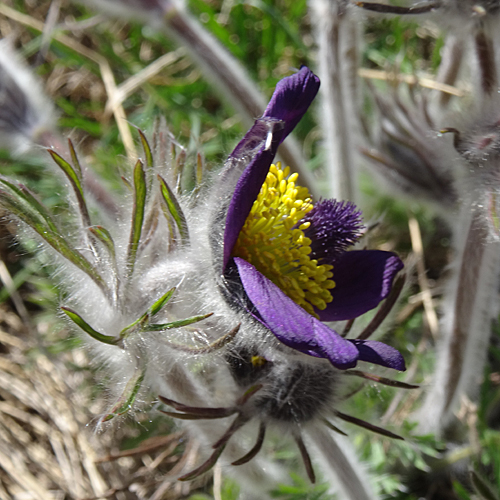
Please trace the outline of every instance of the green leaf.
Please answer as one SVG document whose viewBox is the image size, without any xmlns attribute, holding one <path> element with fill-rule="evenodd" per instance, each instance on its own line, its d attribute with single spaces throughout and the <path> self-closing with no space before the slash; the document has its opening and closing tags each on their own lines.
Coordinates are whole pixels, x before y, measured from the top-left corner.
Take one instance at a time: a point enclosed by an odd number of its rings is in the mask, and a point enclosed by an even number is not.
<svg viewBox="0 0 500 500">
<path fill-rule="evenodd" d="M 150 146 L 143 132 L 139 129 L 138 130 L 138 134 L 139 132 L 141 142 L 144 152 L 146 161 L 146 165 L 149 169 L 153 167 L 153 158 Z"/>
<path fill-rule="evenodd" d="M 189 242 L 189 234 L 187 225 L 185 217 L 179 204 L 175 196 L 169 187 L 166 181 L 159 175 L 158 176 L 161 190 L 162 198 L 168 210 L 175 222 L 177 226 L 179 233 L 181 237 L 181 241 L 186 244 Z"/>
<path fill-rule="evenodd" d="M 161 331 L 186 326 L 203 320 L 213 315 L 213 312 L 208 314 L 196 316 L 182 320 L 175 321 L 170 323 L 162 324 L 149 324 L 145 329 L 145 331 Z"/>
<path fill-rule="evenodd" d="M 111 235 L 108 230 L 103 227 L 104 226 L 93 226 L 88 229 L 92 234 L 94 236 L 105 246 L 114 260 L 116 255 L 114 242 Z"/>
<path fill-rule="evenodd" d="M 84 331 L 88 334 L 93 338 L 103 343 L 111 345 L 115 345 L 121 340 L 120 337 L 114 337 L 105 335 L 95 330 L 77 313 L 73 310 L 64 306 L 60 308 L 68 317 Z"/>
<path fill-rule="evenodd" d="M 159 312 L 169 301 L 177 288 L 174 287 L 161 297 L 149 308 L 147 312 L 142 315 L 135 321 L 123 329 L 120 333 L 120 338 L 125 338 L 128 336 L 136 329 L 137 325 L 143 325 L 149 323 L 149 318 L 153 316 Z"/>
<path fill-rule="evenodd" d="M 71 139 L 68 139 L 68 144 L 74 168 L 76 171 L 77 175 L 80 180 L 82 179 L 82 171 L 80 163 L 75 150 L 72 142 Z"/>
<path fill-rule="evenodd" d="M 134 168 L 134 183 L 133 187 L 134 191 L 134 200 L 131 231 L 128 249 L 127 261 L 129 277 L 133 274 L 139 242 L 141 237 L 142 230 L 144 219 L 146 199 L 146 180 L 145 173 L 142 162 L 138 160 Z"/>
<path fill-rule="evenodd" d="M 176 290 L 176 287 L 173 287 L 150 307 L 149 312 L 150 316 L 154 316 L 156 314 L 169 302 Z"/>
<path fill-rule="evenodd" d="M 100 419 L 100 422 L 107 422 L 118 416 L 125 414 L 132 408 L 145 376 L 145 370 L 138 370 L 134 375 L 127 383 L 123 392 L 109 412 Z"/>
<path fill-rule="evenodd" d="M 105 282 L 93 266 L 77 250 L 73 249 L 59 231 L 45 207 L 32 195 L 26 187 L 22 186 L 17 186 L 0 177 L 0 203 L 10 212 L 24 222 L 34 230 L 50 245 L 64 257 L 84 272 L 107 294 L 107 288 Z"/>
<path fill-rule="evenodd" d="M 203 156 L 199 153 L 197 154 L 196 173 L 196 182 L 198 186 L 201 185 L 203 180 L 204 166 Z"/>
<path fill-rule="evenodd" d="M 79 176 L 73 167 L 63 158 L 57 153 L 54 150 L 48 149 L 48 151 L 54 161 L 63 171 L 70 182 L 77 198 L 78 203 L 83 223 L 86 226 L 91 226 L 90 219 L 86 203 L 83 190 Z M 76 154 L 70 141 L 71 154 L 76 158 Z M 78 170 L 80 170 L 80 166 L 77 159 Z"/>
</svg>

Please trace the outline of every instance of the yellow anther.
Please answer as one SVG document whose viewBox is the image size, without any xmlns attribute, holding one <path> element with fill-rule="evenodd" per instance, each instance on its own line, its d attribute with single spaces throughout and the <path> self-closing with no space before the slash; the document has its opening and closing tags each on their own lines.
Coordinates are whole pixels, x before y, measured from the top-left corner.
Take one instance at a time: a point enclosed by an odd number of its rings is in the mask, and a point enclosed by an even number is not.
<svg viewBox="0 0 500 500">
<path fill-rule="evenodd" d="M 296 186 L 298 174 L 290 174 L 289 166 L 283 169 L 279 163 L 271 166 L 260 192 L 242 229 L 233 251 L 233 256 L 241 257 L 256 267 L 259 271 L 283 290 L 288 296 L 309 313 L 315 315 L 315 308 L 322 310 L 332 299 L 330 291 L 336 284 L 331 280 L 333 267 L 329 265 L 319 265 L 317 261 L 309 257 L 312 241 L 303 234 L 310 227 L 311 222 L 300 222 L 314 208 L 307 188 Z"/>
<path fill-rule="evenodd" d="M 251 363 L 254 368 L 259 368 L 263 366 L 267 363 L 267 360 L 264 358 L 260 356 L 252 356 L 251 359 Z"/>
</svg>

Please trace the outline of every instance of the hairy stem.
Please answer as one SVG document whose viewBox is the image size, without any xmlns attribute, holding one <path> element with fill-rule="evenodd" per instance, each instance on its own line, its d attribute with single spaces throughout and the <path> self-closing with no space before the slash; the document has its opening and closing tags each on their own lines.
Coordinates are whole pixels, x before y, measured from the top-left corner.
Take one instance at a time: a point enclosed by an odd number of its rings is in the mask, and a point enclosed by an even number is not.
<svg viewBox="0 0 500 500">
<path fill-rule="evenodd" d="M 342 494 L 338 497 L 348 500 L 373 500 L 377 497 L 371 487 L 371 484 L 362 464 L 358 462 L 347 440 L 341 436 L 334 439 L 329 431 L 324 427 L 316 425 L 308 427 L 305 433 L 308 446 L 311 450 L 311 454 L 322 471 L 324 479 L 330 484 L 338 486 Z"/>
<path fill-rule="evenodd" d="M 356 25 L 346 13 L 346 7 L 341 0 L 312 0 L 310 4 L 313 16 L 318 48 L 319 75 L 322 83 L 319 94 L 322 101 L 322 120 L 323 140 L 326 152 L 326 162 L 330 194 L 337 199 L 355 200 L 355 170 L 354 157 L 357 122 L 357 108 L 356 104 L 358 56 Z"/>
<path fill-rule="evenodd" d="M 450 281 L 445 299 L 445 313 L 442 324 L 442 336 L 436 362 L 434 380 L 418 417 L 423 432 L 433 431 L 439 434 L 449 428 L 453 421 L 453 414 L 465 394 L 470 398 L 475 398 L 482 379 L 483 370 L 491 329 L 491 321 L 493 314 L 493 301 L 496 295 L 500 257 L 500 242 L 488 240 L 487 221 L 481 211 L 473 211 L 469 203 L 465 203 L 456 233 L 459 239 L 464 234 L 464 238 L 456 242 L 456 261 L 454 267 L 454 276 Z M 466 228 L 465 232 L 459 228 Z"/>
</svg>

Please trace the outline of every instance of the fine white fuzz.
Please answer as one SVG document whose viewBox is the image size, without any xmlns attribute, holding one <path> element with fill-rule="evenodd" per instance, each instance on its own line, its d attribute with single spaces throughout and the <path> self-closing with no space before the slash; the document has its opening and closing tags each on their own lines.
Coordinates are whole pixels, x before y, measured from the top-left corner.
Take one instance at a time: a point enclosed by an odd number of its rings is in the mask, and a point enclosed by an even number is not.
<svg viewBox="0 0 500 500">
<path fill-rule="evenodd" d="M 304 438 L 304 429 L 310 429 L 314 446 L 318 446 L 319 426 L 341 431 L 332 422 L 344 420 L 393 438 L 400 436 L 338 411 L 339 402 L 351 391 L 352 375 L 398 387 L 412 388 L 405 384 L 357 371 L 348 372 L 336 368 L 327 360 L 308 356 L 283 344 L 242 306 L 248 300 L 239 282 L 229 273 L 221 277 L 224 221 L 229 200 L 239 176 L 254 156 L 251 148 L 239 156 L 231 156 L 223 169 L 210 180 L 202 180 L 203 163 L 198 155 L 195 189 L 182 193 L 183 179 L 193 173 L 186 166 L 185 154 L 165 129 L 155 134 L 155 148 L 150 147 L 144 135 L 140 132 L 145 161 L 138 160 L 128 181 L 130 194 L 124 198 L 122 214 L 113 221 L 107 214 L 105 221 L 93 221 L 86 207 L 82 175 L 76 155 L 71 164 L 52 150 L 50 154 L 65 173 L 74 192 L 73 215 L 71 234 L 60 230 L 59 223 L 23 188 L 6 179 L 0 179 L 2 205 L 28 225 L 47 252 L 54 255 L 58 269 L 56 278 L 67 293 L 61 308 L 69 324 L 84 334 L 94 361 L 105 369 L 110 403 L 99 422 L 101 426 L 125 413 L 139 411 L 144 402 L 160 398 L 155 410 L 178 419 L 201 444 L 199 460 L 194 469 L 180 471 L 182 480 L 192 479 L 210 470 L 217 461 L 243 485 L 247 485 L 248 498 L 256 498 L 286 479 L 282 469 L 265 457 L 266 435 L 278 434 L 295 443 L 304 463 L 305 472 L 313 482 L 316 474 Z M 333 460 L 320 445 L 319 462 L 327 470 L 337 468 L 341 489 L 351 499 L 357 498 L 359 487 L 364 481 L 361 467 L 353 458 Z M 388 314 L 401 288 L 396 284 L 387 301 L 383 316 Z M 370 488 L 365 485 L 363 498 L 373 498 Z M 155 163 L 154 156 L 164 159 Z M 252 135 L 245 138 L 252 144 Z"/>
<path fill-rule="evenodd" d="M 340 0 L 315 0 L 309 4 L 314 21 L 313 25 L 319 49 L 318 55 L 319 75 L 322 83 L 319 94 L 322 104 L 323 142 L 326 153 L 326 162 L 331 196 L 337 199 L 347 199 L 356 201 L 355 196 L 358 190 L 355 184 L 357 176 L 355 160 L 359 130 L 359 102 L 357 76 L 357 70 L 359 63 L 357 21 L 353 19 L 346 1 Z"/>
<path fill-rule="evenodd" d="M 469 399 L 476 400 L 483 376 L 483 372 L 491 331 L 491 322 L 498 313 L 497 307 L 498 299 L 497 292 L 500 267 L 500 243 L 490 238 L 483 214 L 465 203 L 455 233 L 455 257 L 452 270 L 452 277 L 447 286 L 442 323 L 442 336 L 436 358 L 434 376 L 422 407 L 417 414 L 420 430 L 424 433 L 433 432 L 439 435 L 454 424 L 454 416 L 465 394 Z"/>
</svg>

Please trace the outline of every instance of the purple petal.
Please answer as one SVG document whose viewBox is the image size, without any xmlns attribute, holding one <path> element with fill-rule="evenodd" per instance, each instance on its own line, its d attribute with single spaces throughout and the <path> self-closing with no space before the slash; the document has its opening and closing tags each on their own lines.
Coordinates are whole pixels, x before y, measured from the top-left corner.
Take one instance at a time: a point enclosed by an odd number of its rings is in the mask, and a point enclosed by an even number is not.
<svg viewBox="0 0 500 500">
<path fill-rule="evenodd" d="M 381 342 L 375 341 L 350 340 L 359 351 L 359 360 L 365 361 L 401 371 L 405 371 L 406 370 L 404 358 L 398 350 Z"/>
<path fill-rule="evenodd" d="M 309 355 L 328 359 L 336 367 L 340 369 L 351 368 L 355 366 L 359 355 L 357 347 L 350 341 L 344 339 L 334 331 L 309 314 L 284 294 L 282 290 L 265 277 L 253 266 L 241 258 L 234 258 L 241 281 L 248 297 L 257 310 L 259 320 L 284 344 L 292 348 Z"/>
<path fill-rule="evenodd" d="M 263 117 L 269 117 L 281 120 L 285 122 L 285 129 L 282 141 L 293 130 L 307 110 L 314 99 L 319 89 L 320 83 L 319 78 L 307 67 L 303 66 L 298 73 L 283 79 L 278 83 L 271 99 L 264 113 Z"/>
<path fill-rule="evenodd" d="M 255 148 L 255 144 L 261 144 L 260 149 L 254 155 L 237 182 L 227 211 L 223 245 L 223 270 L 225 269 L 230 258 L 232 250 L 254 202 L 257 197 L 264 182 L 281 140 L 283 131 L 282 122 L 277 122 L 266 119 L 259 119 L 254 125 L 239 144 L 240 154 L 243 155 Z"/>
<path fill-rule="evenodd" d="M 322 321 L 337 321 L 355 318 L 376 307 L 390 293 L 395 275 L 403 268 L 403 263 L 394 253 L 375 250 L 346 251 L 335 260 L 333 272 L 333 279 L 337 285 L 331 290 L 333 299 L 324 311 L 316 311 Z"/>
<path fill-rule="evenodd" d="M 249 161 L 237 183 L 227 211 L 224 241 L 223 270 L 226 266 L 235 243 L 254 202 L 266 177 L 279 145 L 298 123 L 310 105 L 316 95 L 319 88 L 319 80 L 308 68 L 304 67 L 297 73 L 284 79 L 279 82 L 262 118 L 258 119 L 229 157 L 228 162 L 240 166 L 238 159 L 249 157 Z"/>
</svg>

